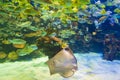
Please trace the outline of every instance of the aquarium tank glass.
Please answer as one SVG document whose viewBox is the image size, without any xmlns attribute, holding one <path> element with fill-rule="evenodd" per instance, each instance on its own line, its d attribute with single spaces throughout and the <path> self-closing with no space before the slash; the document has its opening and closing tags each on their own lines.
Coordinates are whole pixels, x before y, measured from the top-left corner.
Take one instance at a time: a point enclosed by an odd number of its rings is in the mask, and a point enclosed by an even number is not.
<svg viewBox="0 0 120 80">
<path fill-rule="evenodd" d="M 120 80 L 120 22 L 120 0 L 0 0 L 0 80 Z"/>
</svg>

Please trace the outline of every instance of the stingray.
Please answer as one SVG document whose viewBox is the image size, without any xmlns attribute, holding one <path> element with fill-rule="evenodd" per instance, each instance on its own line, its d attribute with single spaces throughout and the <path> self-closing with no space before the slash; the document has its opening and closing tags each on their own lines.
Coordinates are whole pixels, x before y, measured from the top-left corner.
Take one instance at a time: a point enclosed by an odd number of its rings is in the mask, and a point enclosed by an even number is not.
<svg viewBox="0 0 120 80">
<path fill-rule="evenodd" d="M 65 48 L 60 51 L 53 57 L 46 62 L 49 68 L 51 76 L 52 75 L 58 73 L 62 76 L 66 78 L 69 77 L 71 77 L 75 72 L 75 70 L 76 72 L 78 68 L 77 65 L 77 61 L 74 55 L 73 54 L 72 50 L 69 48 Z"/>
</svg>

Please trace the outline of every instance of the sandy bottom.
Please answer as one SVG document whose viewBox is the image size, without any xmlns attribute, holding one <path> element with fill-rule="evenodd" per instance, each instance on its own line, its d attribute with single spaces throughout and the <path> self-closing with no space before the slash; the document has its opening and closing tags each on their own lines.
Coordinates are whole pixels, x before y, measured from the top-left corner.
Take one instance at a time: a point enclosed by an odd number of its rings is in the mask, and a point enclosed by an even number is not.
<svg viewBox="0 0 120 80">
<path fill-rule="evenodd" d="M 120 61 L 116 60 L 112 61 L 113 62 L 109 61 L 103 60 L 102 61 L 101 54 L 91 53 L 87 53 L 85 54 L 75 54 L 76 58 L 77 56 L 78 64 L 78 70 L 72 77 L 68 78 L 64 78 L 62 77 L 58 74 L 57 74 L 50 76 L 49 70 L 47 65 L 44 63 L 49 59 L 46 57 L 34 59 L 30 61 L 13 62 L 3 63 L 0 64 L 0 80 L 120 80 Z"/>
</svg>

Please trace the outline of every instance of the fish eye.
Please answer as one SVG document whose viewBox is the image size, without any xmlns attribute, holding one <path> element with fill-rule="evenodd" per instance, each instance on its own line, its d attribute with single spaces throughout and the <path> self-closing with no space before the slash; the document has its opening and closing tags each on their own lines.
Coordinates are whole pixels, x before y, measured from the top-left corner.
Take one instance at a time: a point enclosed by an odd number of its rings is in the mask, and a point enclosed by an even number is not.
<svg viewBox="0 0 120 80">
<path fill-rule="evenodd" d="M 69 51 L 69 48 L 65 48 L 65 50 Z"/>
</svg>

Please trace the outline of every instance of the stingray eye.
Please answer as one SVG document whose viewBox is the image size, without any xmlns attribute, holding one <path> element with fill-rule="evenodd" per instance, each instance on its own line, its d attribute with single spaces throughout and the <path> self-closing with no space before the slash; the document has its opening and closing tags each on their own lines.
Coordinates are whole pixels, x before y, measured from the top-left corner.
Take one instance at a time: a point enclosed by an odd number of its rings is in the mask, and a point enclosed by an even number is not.
<svg viewBox="0 0 120 80">
<path fill-rule="evenodd" d="M 69 48 L 65 48 L 66 52 L 67 51 L 71 50 Z"/>
</svg>

